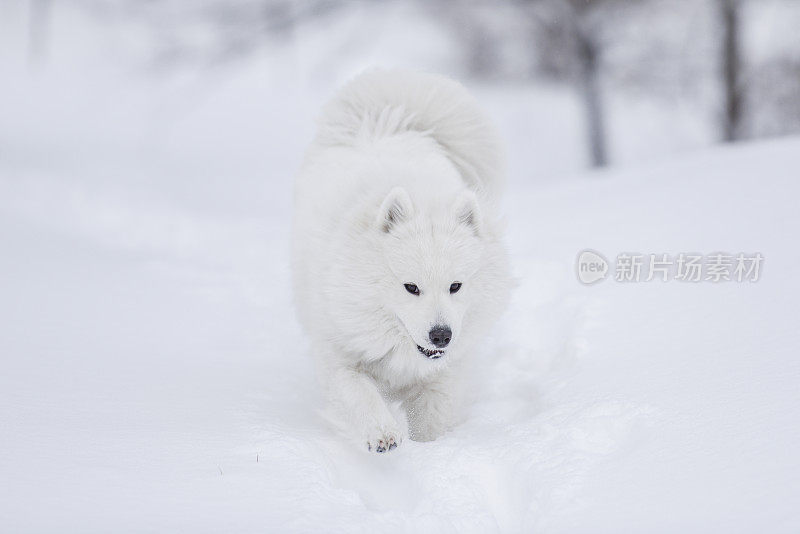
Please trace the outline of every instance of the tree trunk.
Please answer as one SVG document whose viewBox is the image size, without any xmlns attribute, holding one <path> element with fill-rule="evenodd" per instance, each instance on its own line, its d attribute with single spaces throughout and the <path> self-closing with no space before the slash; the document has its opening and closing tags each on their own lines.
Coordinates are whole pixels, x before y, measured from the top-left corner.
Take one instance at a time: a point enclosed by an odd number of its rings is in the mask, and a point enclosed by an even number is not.
<svg viewBox="0 0 800 534">
<path fill-rule="evenodd" d="M 584 101 L 586 124 L 591 162 L 592 167 L 601 167 L 607 165 L 607 152 L 606 145 L 605 120 L 602 99 L 600 92 L 599 81 L 598 49 L 595 43 L 581 32 L 577 30 L 576 35 L 577 42 L 580 82 L 580 89 Z"/>
<path fill-rule="evenodd" d="M 741 63 L 739 46 L 740 34 L 740 27 L 737 0 L 719 0 L 723 31 L 722 54 L 722 71 L 724 98 L 723 139 L 728 142 L 740 139 L 742 134 L 741 127 L 743 106 L 740 82 Z"/>
</svg>

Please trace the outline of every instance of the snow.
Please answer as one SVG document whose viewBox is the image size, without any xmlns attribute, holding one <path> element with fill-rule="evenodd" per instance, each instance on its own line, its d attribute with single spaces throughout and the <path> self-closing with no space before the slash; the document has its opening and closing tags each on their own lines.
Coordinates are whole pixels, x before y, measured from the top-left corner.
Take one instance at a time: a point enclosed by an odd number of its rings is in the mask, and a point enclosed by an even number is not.
<svg viewBox="0 0 800 534">
<path fill-rule="evenodd" d="M 133 79 L 126 72 L 86 80 L 86 70 L 63 68 L 25 74 L 8 61 L 3 74 L 27 82 L 0 87 L 0 401 L 0 525 L 7 532 L 218 531 L 344 532 L 353 530 L 615 532 L 798 531 L 800 404 L 797 250 L 800 138 L 708 149 L 682 145 L 681 155 L 651 154 L 648 162 L 594 173 L 580 172 L 579 129 L 556 118 L 576 116 L 574 102 L 554 90 L 527 88 L 476 87 L 476 93 L 499 124 L 509 152 L 508 239 L 519 284 L 510 310 L 475 359 L 469 400 L 454 431 L 431 443 L 409 442 L 383 456 L 354 449 L 323 422 L 307 344 L 293 316 L 288 260 L 291 177 L 313 132 L 312 118 L 335 80 L 303 88 L 296 67 L 264 53 L 204 79 L 180 72 L 167 80 Z M 757 283 L 602 282 L 588 288 L 575 279 L 575 256 L 588 247 L 614 258 L 618 253 L 761 252 L 766 260 Z M 634 133 L 618 145 L 635 147 Z"/>
</svg>

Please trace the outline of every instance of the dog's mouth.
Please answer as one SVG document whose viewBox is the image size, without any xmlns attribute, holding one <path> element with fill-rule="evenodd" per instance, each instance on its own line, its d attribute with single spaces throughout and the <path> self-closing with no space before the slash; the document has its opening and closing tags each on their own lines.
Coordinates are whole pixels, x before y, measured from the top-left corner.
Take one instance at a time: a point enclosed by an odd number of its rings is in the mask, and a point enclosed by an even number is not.
<svg viewBox="0 0 800 534">
<path fill-rule="evenodd" d="M 437 359 L 444 355 L 445 351 L 436 349 L 432 350 L 427 349 L 421 346 L 417 345 L 418 351 L 429 359 Z"/>
</svg>

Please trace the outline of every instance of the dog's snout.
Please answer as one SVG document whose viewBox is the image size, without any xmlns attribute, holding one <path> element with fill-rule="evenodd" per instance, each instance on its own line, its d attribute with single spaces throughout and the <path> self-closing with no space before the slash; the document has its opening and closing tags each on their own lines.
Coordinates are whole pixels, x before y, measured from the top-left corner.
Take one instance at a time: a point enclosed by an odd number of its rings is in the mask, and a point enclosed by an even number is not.
<svg viewBox="0 0 800 534">
<path fill-rule="evenodd" d="M 429 331 L 429 340 L 438 348 L 442 348 L 447 346 L 451 340 L 452 332 L 448 325 L 436 325 Z"/>
</svg>

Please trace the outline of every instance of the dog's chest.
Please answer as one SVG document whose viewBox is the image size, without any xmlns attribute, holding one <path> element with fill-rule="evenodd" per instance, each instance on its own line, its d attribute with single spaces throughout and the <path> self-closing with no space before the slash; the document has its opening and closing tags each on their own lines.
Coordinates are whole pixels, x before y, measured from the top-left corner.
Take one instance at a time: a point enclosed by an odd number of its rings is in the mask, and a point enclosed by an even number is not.
<svg viewBox="0 0 800 534">
<path fill-rule="evenodd" d="M 417 388 L 424 385 L 441 373 L 446 366 L 443 362 L 425 359 L 418 354 L 407 351 L 399 351 L 395 350 L 388 353 L 380 359 L 369 363 L 365 365 L 365 371 L 375 379 L 385 396 L 395 398 L 401 398 Z"/>
</svg>

